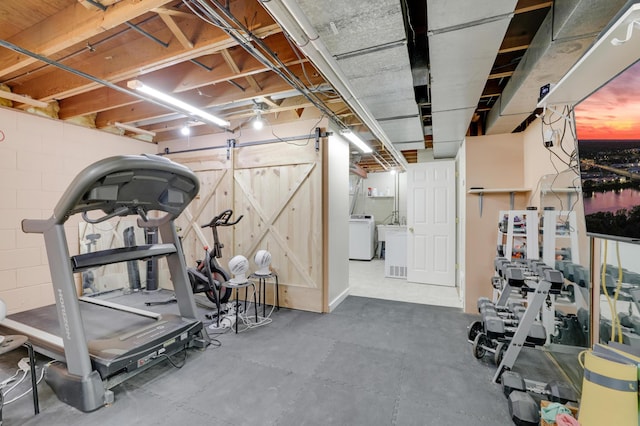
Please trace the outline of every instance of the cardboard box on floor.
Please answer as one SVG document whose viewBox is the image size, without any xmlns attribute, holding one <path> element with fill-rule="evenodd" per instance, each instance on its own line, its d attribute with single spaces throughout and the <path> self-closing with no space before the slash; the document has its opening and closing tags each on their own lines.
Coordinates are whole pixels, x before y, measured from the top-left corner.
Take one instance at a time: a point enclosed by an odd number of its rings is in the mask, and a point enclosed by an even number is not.
<svg viewBox="0 0 640 426">
<path fill-rule="evenodd" d="M 578 408 L 568 405 L 565 404 L 566 407 L 570 409 L 573 416 L 573 417 L 577 419 Z M 540 426 L 553 426 L 556 424 L 554 423 L 549 423 L 544 420 L 541 417 L 540 422 Z M 541 410 L 545 407 L 550 404 L 550 401 L 545 400 L 541 400 L 540 405 Z"/>
</svg>

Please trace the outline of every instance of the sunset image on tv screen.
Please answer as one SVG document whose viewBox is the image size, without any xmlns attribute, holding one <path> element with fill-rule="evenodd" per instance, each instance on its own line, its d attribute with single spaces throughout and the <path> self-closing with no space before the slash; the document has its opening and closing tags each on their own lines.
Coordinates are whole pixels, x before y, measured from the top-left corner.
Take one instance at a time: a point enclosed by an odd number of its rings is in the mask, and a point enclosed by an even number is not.
<svg viewBox="0 0 640 426">
<path fill-rule="evenodd" d="M 586 226 L 587 233 L 616 239 L 631 240 L 640 239 L 640 62 L 637 62 L 607 83 L 575 106 L 574 113 Z"/>
</svg>

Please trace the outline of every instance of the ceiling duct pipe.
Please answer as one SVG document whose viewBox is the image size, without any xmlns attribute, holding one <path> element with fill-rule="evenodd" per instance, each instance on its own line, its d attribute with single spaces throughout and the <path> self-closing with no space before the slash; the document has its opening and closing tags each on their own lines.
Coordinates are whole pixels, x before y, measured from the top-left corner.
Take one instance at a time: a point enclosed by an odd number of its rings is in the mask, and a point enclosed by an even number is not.
<svg viewBox="0 0 640 426">
<path fill-rule="evenodd" d="M 382 143 L 404 170 L 409 166 L 404 157 L 393 145 L 380 125 L 367 108 L 357 98 L 350 84 L 334 58 L 320 39 L 318 34 L 312 26 L 302 11 L 294 0 L 259 0 L 263 6 L 291 37 L 300 49 L 312 62 L 335 88 L 345 101 L 363 121 L 372 132 Z"/>
</svg>

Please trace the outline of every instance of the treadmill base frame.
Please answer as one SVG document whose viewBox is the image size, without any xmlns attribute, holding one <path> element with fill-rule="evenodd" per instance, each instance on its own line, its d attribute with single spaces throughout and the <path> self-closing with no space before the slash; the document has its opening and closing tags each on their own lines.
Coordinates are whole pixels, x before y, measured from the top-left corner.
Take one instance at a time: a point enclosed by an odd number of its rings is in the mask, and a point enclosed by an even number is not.
<svg viewBox="0 0 640 426">
<path fill-rule="evenodd" d="M 113 392 L 105 389 L 100 376 L 97 371 L 93 371 L 86 377 L 77 376 L 69 373 L 65 364 L 58 362 L 54 362 L 47 367 L 45 371 L 45 380 L 60 400 L 84 412 L 89 412 L 97 410 L 105 405 L 113 402 Z"/>
</svg>

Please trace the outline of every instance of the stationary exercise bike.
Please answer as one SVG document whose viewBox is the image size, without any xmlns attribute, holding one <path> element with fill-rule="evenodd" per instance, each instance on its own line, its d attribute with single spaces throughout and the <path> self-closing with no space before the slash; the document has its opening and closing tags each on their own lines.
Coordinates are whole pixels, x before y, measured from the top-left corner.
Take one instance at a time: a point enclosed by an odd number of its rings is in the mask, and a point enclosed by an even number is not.
<svg viewBox="0 0 640 426">
<path fill-rule="evenodd" d="M 213 249 L 205 248 L 205 256 L 203 260 L 198 260 L 195 268 L 191 267 L 186 269 L 192 286 L 193 293 L 204 293 L 207 298 L 215 304 L 220 312 L 220 305 L 227 303 L 233 290 L 224 286 L 224 283 L 231 279 L 230 275 L 220 264 L 218 259 L 222 258 L 222 249 L 224 246 L 219 240 L 217 227 L 222 226 L 232 226 L 238 223 L 242 219 L 242 215 L 232 222 L 230 220 L 233 213 L 232 209 L 228 209 L 213 218 L 208 224 L 202 226 L 202 228 L 211 227 L 214 241 Z"/>
<path fill-rule="evenodd" d="M 204 246 L 205 255 L 203 260 L 196 260 L 196 267 L 187 267 L 187 273 L 191 286 L 193 294 L 200 293 L 204 293 L 207 298 L 216 305 L 218 312 L 217 316 L 221 311 L 221 306 L 227 303 L 232 293 L 232 289 L 223 286 L 231 277 L 229 273 L 221 266 L 218 260 L 222 257 L 222 249 L 224 246 L 219 240 L 217 227 L 222 226 L 232 226 L 238 223 L 242 219 L 243 215 L 239 216 L 234 222 L 229 221 L 234 212 L 229 208 L 215 217 L 207 224 L 201 226 L 202 228 L 211 227 L 214 241 L 213 249 Z M 172 297 L 171 299 L 162 301 L 146 302 L 146 306 L 161 305 L 176 302 L 176 298 Z"/>
</svg>

